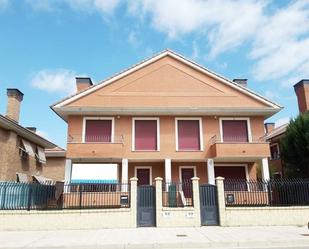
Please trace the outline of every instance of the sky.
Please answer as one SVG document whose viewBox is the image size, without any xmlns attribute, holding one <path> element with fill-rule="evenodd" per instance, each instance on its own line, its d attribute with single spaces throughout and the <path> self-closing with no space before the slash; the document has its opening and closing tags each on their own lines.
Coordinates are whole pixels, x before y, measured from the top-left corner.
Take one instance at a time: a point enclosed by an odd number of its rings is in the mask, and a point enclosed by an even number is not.
<svg viewBox="0 0 309 249">
<path fill-rule="evenodd" d="M 298 114 L 297 102 L 293 87 L 300 79 L 309 78 L 309 1 L 267 0 L 138 0 L 132 1 L 126 0 L 0 0 L 0 114 L 6 114 L 6 88 L 18 88 L 25 94 L 22 104 L 20 123 L 25 126 L 36 126 L 38 133 L 57 144 L 65 148 L 66 140 L 67 124 L 52 111 L 49 106 L 66 96 L 75 92 L 75 76 L 89 76 L 96 83 L 140 61 L 168 48 L 228 78 L 248 78 L 248 88 L 285 107 L 282 111 L 267 120 L 279 126 Z"/>
</svg>

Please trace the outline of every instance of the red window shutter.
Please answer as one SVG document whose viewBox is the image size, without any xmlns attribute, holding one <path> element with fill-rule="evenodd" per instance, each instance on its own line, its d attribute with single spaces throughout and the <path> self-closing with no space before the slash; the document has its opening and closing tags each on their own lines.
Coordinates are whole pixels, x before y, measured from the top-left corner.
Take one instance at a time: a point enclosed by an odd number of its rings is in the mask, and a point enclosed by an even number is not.
<svg viewBox="0 0 309 249">
<path fill-rule="evenodd" d="M 112 120 L 86 120 L 85 138 L 85 142 L 111 142 L 112 140 L 111 136 L 112 130 Z"/>
<path fill-rule="evenodd" d="M 223 137 L 223 141 L 226 142 L 248 142 L 248 134 L 247 121 L 245 120 L 224 120 L 222 121 Z"/>
<path fill-rule="evenodd" d="M 200 150 L 200 133 L 199 120 L 178 120 L 177 127 L 178 125 L 178 150 Z"/>
<path fill-rule="evenodd" d="M 157 121 L 155 120 L 135 120 L 135 150 L 157 150 Z"/>
</svg>

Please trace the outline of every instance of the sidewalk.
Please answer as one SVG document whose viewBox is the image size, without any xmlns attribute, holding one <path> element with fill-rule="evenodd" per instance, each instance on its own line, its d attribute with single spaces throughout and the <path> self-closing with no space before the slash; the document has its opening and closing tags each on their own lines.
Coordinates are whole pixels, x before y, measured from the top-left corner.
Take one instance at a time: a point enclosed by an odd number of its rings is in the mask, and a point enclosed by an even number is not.
<svg viewBox="0 0 309 249">
<path fill-rule="evenodd" d="M 199 228 L 152 228 L 118 229 L 84 230 L 42 231 L 0 231 L 0 248 L 55 248 L 91 248 L 95 249 L 116 248 L 128 249 L 149 248 L 217 248 L 223 247 L 228 248 L 241 248 L 276 247 L 280 246 L 285 247 L 290 247 L 305 246 L 309 248 L 309 230 L 305 227 L 209 227 L 203 227 Z"/>
</svg>

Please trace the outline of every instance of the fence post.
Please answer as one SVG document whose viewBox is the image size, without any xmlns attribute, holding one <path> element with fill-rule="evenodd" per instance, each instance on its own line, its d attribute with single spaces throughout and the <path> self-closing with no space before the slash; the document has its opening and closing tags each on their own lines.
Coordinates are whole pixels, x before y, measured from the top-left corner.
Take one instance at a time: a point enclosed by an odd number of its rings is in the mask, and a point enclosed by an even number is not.
<svg viewBox="0 0 309 249">
<path fill-rule="evenodd" d="M 157 227 L 160 227 L 162 223 L 162 186 L 163 178 L 161 177 L 156 177 L 155 180 L 156 198 L 156 223 Z"/>
<path fill-rule="evenodd" d="M 131 220 L 132 227 L 137 227 L 137 184 L 138 178 L 134 177 L 132 178 L 130 178 L 130 206 L 132 221 Z"/>
<path fill-rule="evenodd" d="M 198 177 L 194 177 L 190 179 L 192 180 L 193 201 L 193 206 L 195 214 L 194 216 L 195 222 L 195 226 L 201 226 L 201 220 L 200 205 L 200 201 L 199 186 L 199 182 L 200 178 Z"/>
<path fill-rule="evenodd" d="M 220 226 L 226 226 L 226 220 L 225 207 L 226 209 L 225 202 L 224 185 L 224 178 L 222 177 L 218 177 L 215 179 L 216 181 L 217 190 L 218 202 L 219 220 Z"/>
</svg>

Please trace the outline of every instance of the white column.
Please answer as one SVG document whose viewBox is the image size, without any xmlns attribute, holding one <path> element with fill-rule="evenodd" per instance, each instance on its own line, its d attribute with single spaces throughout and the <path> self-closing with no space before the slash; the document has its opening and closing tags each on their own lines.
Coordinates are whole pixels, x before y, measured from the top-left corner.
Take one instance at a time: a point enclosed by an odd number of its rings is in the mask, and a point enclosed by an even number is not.
<svg viewBox="0 0 309 249">
<path fill-rule="evenodd" d="M 208 180 L 208 184 L 210 184 L 214 185 L 215 183 L 215 178 L 214 167 L 214 163 L 213 159 L 207 159 L 207 170 Z"/>
<path fill-rule="evenodd" d="M 65 170 L 64 181 L 68 183 L 68 181 L 69 183 L 71 179 L 72 167 L 72 163 L 71 159 L 66 159 L 65 164 Z"/>
<path fill-rule="evenodd" d="M 262 161 L 262 179 L 267 181 L 268 180 L 270 179 L 269 171 L 268 158 L 263 158 Z"/>
<path fill-rule="evenodd" d="M 171 159 L 165 159 L 165 182 L 170 182 L 172 181 L 171 172 Z"/>
<path fill-rule="evenodd" d="M 127 190 L 127 185 L 125 184 L 128 184 L 128 159 L 124 158 L 122 160 L 122 177 L 121 181 L 122 185 L 121 186 L 121 190 L 122 192 L 126 192 Z"/>
</svg>

